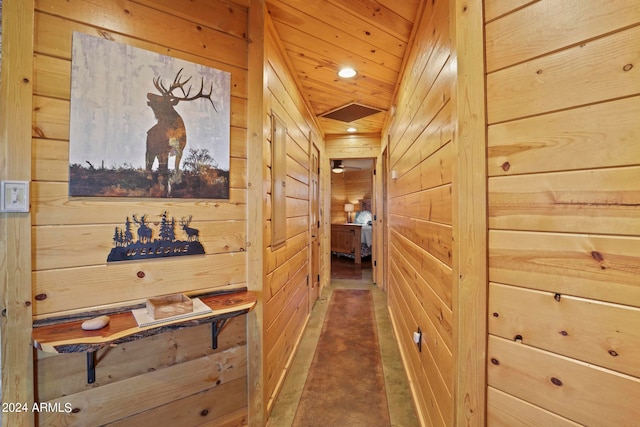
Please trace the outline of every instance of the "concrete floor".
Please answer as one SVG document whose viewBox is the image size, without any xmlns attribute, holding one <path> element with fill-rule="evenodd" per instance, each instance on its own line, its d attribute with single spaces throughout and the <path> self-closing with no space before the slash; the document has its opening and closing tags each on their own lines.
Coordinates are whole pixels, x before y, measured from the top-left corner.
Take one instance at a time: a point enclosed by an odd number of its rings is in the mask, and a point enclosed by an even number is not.
<svg viewBox="0 0 640 427">
<path fill-rule="evenodd" d="M 413 405 L 408 382 L 390 319 L 386 302 L 387 295 L 372 284 L 370 270 L 363 270 L 363 280 L 332 279 L 331 284 L 323 289 L 322 294 L 313 309 L 306 329 L 288 375 L 279 394 L 267 423 L 267 427 L 291 427 L 310 366 L 311 365 L 331 294 L 334 289 L 371 289 L 373 297 L 376 320 L 388 402 L 391 426 L 398 427 L 410 427 L 419 425 Z"/>
</svg>

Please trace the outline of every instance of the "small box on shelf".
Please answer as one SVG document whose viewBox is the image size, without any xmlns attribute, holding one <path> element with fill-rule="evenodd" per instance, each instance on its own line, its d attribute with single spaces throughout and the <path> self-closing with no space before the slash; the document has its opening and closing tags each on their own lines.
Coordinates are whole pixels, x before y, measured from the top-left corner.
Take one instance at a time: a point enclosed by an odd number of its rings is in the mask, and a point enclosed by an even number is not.
<svg viewBox="0 0 640 427">
<path fill-rule="evenodd" d="M 155 320 L 193 312 L 193 303 L 191 299 L 185 295 L 181 294 L 173 294 L 157 297 L 149 298 L 146 302 L 146 307 L 149 314 Z"/>
</svg>

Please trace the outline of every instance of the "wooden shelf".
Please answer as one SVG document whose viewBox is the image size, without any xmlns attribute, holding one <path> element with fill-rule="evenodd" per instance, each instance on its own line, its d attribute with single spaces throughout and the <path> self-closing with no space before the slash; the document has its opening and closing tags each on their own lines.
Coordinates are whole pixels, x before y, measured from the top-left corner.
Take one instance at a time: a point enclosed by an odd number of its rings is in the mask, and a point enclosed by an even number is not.
<svg viewBox="0 0 640 427">
<path fill-rule="evenodd" d="M 83 352 L 87 354 L 87 380 L 89 384 L 95 383 L 96 351 L 105 346 L 129 342 L 171 330 L 211 323 L 212 327 L 212 348 L 217 348 L 217 338 L 220 331 L 228 319 L 248 313 L 257 303 L 256 294 L 243 289 L 239 291 L 211 293 L 191 296 L 197 297 L 213 311 L 199 314 L 187 318 L 175 319 L 145 327 L 139 326 L 131 310 L 145 306 L 123 307 L 115 310 L 84 313 L 71 317 L 47 319 L 35 322 L 33 326 L 32 338 L 34 347 L 46 352 L 55 353 L 76 353 Z M 84 330 L 80 327 L 84 321 L 90 318 L 106 314 L 111 318 L 108 325 L 101 329 L 90 331 Z"/>
<path fill-rule="evenodd" d="M 34 323 L 32 335 L 34 346 L 44 352 L 61 353 L 94 352 L 107 345 L 129 342 L 170 330 L 215 322 L 244 314 L 251 310 L 256 304 L 256 293 L 244 290 L 239 292 L 198 295 L 193 295 L 210 307 L 213 311 L 182 319 L 164 322 L 153 326 L 139 327 L 131 311 L 132 307 L 127 307 L 115 312 L 100 312 L 86 313 L 82 316 L 77 316 L 72 319 L 66 318 L 50 319 Z M 109 325 L 99 330 L 87 331 L 80 328 L 83 321 L 102 314 L 107 314 L 110 318 Z"/>
</svg>

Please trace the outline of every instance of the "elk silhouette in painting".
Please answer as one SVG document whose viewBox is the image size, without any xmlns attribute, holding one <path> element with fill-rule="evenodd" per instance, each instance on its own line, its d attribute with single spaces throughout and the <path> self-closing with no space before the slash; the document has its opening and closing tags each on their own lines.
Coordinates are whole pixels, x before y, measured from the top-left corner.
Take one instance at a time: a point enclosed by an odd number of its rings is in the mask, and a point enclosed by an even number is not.
<svg viewBox="0 0 640 427">
<path fill-rule="evenodd" d="M 153 78 L 153 84 L 160 94 L 147 93 L 148 105 L 153 110 L 157 124 L 147 131 L 146 152 L 146 170 L 150 172 L 156 159 L 158 163 L 158 171 L 165 174 L 168 170 L 168 160 L 170 155 L 175 155 L 176 178 L 179 182 L 180 174 L 180 164 L 183 152 L 187 143 L 187 134 L 183 119 L 174 107 L 181 101 L 187 102 L 203 98 L 209 100 L 213 108 L 217 111 L 211 97 L 213 86 L 211 86 L 208 93 L 204 94 L 204 79 L 202 79 L 199 92 L 191 97 L 191 86 L 185 91 L 185 85 L 193 78 L 190 77 L 183 81 L 181 74 L 184 69 L 180 69 L 176 75 L 173 82 L 168 88 L 164 86 L 161 77 Z M 181 91 L 181 96 L 173 91 Z"/>
<path fill-rule="evenodd" d="M 231 73 L 224 71 L 81 33 L 74 31 L 72 45 L 72 68 L 69 149 L 69 195 L 73 197 L 128 197 L 229 199 L 231 90 Z M 131 222 L 131 228 L 135 229 L 137 224 Z"/>
</svg>

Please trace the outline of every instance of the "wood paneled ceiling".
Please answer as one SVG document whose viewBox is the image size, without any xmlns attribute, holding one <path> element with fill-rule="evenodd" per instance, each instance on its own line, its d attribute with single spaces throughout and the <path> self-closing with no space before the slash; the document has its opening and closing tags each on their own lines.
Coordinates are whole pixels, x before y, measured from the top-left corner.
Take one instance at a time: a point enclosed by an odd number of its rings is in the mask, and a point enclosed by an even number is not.
<svg viewBox="0 0 640 427">
<path fill-rule="evenodd" d="M 413 28 L 424 0 L 266 0 L 267 8 L 296 75 L 299 87 L 313 113 L 317 116 L 321 127 L 325 134 L 345 134 L 348 127 L 355 127 L 358 133 L 380 133 L 391 107 L 413 32 Z M 371 115 L 349 122 L 321 117 L 352 104 L 356 104 L 380 111 Z M 347 65 L 359 73 L 349 80 L 338 77 L 337 72 Z"/>
</svg>

